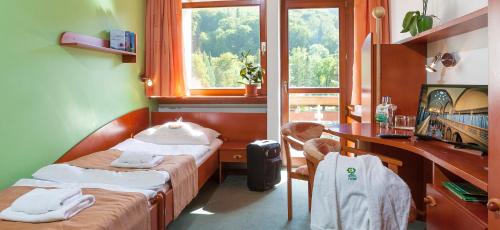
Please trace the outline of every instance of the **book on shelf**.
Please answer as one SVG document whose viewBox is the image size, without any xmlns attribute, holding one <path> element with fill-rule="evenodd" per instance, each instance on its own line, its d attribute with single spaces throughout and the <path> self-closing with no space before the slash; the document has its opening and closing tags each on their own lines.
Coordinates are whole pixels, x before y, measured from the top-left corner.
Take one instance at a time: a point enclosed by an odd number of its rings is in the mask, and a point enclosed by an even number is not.
<svg viewBox="0 0 500 230">
<path fill-rule="evenodd" d="M 136 53 L 134 52 L 136 52 L 136 34 L 134 32 L 130 32 L 130 49 L 131 47 L 130 52 Z"/>
<path fill-rule="evenodd" d="M 443 182 L 443 186 L 453 193 L 455 195 L 461 199 L 467 202 L 487 202 L 488 198 L 488 194 L 480 189 L 469 183 L 459 183 L 453 182 L 447 181 L 449 182 Z"/>
<path fill-rule="evenodd" d="M 131 33 L 129 31 L 125 31 L 125 51 L 130 52 L 131 50 Z"/>
<path fill-rule="evenodd" d="M 110 48 L 120 50 L 126 51 L 126 36 L 125 31 L 121 30 L 113 29 L 114 30 L 110 30 Z"/>
<path fill-rule="evenodd" d="M 110 31 L 110 48 L 134 53 L 136 52 L 137 38 L 136 34 L 134 32 L 115 29 L 111 30 Z"/>
</svg>

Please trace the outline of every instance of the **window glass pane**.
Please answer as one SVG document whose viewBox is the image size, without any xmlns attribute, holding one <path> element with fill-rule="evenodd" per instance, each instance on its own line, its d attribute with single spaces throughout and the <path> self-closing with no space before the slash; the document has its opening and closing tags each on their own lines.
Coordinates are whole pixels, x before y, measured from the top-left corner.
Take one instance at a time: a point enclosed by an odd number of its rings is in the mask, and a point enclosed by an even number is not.
<svg viewBox="0 0 500 230">
<path fill-rule="evenodd" d="M 250 50 L 250 59 L 256 64 L 260 64 L 259 45 L 260 47 L 260 23 L 259 6 L 249 6 L 247 7 L 223 7 L 213 8 L 183 9 L 183 31 L 185 55 L 185 69 L 189 88 L 225 88 L 244 87 L 239 83 L 240 79 L 239 72 L 242 67 L 242 65 L 238 59 L 241 53 Z"/>
<path fill-rule="evenodd" d="M 289 10 L 288 30 L 289 36 L 289 81 L 290 87 L 339 87 L 339 13 L 338 8 L 329 8 L 325 9 L 297 9 Z"/>
<path fill-rule="evenodd" d="M 312 93 L 302 94 L 289 94 L 289 117 L 290 121 L 310 121 L 317 122 L 325 124 L 337 124 L 339 121 L 339 94 L 316 94 Z"/>
</svg>

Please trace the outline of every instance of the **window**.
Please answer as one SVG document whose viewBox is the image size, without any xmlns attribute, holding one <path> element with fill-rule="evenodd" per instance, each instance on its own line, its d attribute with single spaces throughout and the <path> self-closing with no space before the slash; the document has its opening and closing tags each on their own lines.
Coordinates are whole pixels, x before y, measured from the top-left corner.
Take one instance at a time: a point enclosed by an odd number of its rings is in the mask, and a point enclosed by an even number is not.
<svg viewBox="0 0 500 230">
<path fill-rule="evenodd" d="M 342 30 L 340 22 L 342 3 L 331 1 L 327 3 L 310 2 L 300 5 L 296 5 L 291 1 L 287 1 L 286 19 L 287 23 L 283 36 L 284 42 L 287 47 L 282 66 L 283 80 L 288 89 L 283 97 L 284 101 L 282 111 L 284 121 L 313 121 L 326 124 L 339 123 L 341 98 L 340 93 L 340 71 L 341 63 L 339 59 Z"/>
<path fill-rule="evenodd" d="M 265 53 L 261 51 L 261 44 L 265 44 L 265 27 L 262 15 L 265 10 L 259 0 L 220 0 L 218 1 L 191 1 L 183 3 L 183 24 L 184 58 L 186 82 L 191 95 L 242 95 L 244 86 L 239 83 L 240 79 L 239 72 L 242 66 L 239 58 L 242 52 L 250 51 L 250 58 L 254 63 L 259 64 L 265 69 L 265 63 L 260 60 L 265 60 Z"/>
</svg>

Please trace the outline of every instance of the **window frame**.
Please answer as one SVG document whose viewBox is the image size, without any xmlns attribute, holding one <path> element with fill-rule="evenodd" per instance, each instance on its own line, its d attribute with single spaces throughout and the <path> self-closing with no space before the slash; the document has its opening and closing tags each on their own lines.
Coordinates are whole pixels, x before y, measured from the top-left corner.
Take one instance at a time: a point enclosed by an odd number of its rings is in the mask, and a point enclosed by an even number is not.
<svg viewBox="0 0 500 230">
<path fill-rule="evenodd" d="M 260 15 L 260 41 L 259 45 L 260 49 L 260 53 L 261 67 L 265 70 L 267 70 L 267 26 L 266 20 L 267 16 L 266 9 L 266 0 L 192 0 L 191 2 L 182 2 L 182 9 L 212 8 L 229 7 L 258 6 Z M 191 96 L 242 96 L 245 92 L 245 88 L 211 88 L 191 89 L 187 86 Z M 259 95 L 263 96 L 267 96 L 267 75 L 266 71 L 263 76 L 261 87 L 259 90 Z M 262 43 L 266 44 L 266 48 L 265 52 L 262 52 Z"/>
</svg>

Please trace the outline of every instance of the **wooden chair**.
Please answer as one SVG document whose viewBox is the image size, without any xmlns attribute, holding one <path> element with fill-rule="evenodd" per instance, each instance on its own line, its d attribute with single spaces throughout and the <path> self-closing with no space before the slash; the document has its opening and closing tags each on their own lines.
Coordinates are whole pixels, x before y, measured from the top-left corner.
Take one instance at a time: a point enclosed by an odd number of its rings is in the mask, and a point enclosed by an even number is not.
<svg viewBox="0 0 500 230">
<path fill-rule="evenodd" d="M 309 195 L 310 195 L 309 200 L 313 199 L 312 198 L 312 190 L 314 182 L 314 178 L 317 167 L 324 158 L 324 156 L 331 152 L 335 152 L 344 153 L 349 156 L 353 157 L 357 155 L 370 154 L 378 156 L 385 165 L 391 170 L 398 175 L 398 168 L 404 166 L 402 162 L 396 159 L 367 152 L 359 149 L 348 147 L 343 146 L 337 141 L 332 139 L 320 138 L 316 138 L 305 142 L 304 147 L 304 154 L 306 158 L 307 166 L 309 173 L 309 184 L 311 189 Z M 411 208 L 410 211 L 409 222 L 415 221 L 418 213 L 414 201 L 412 200 Z"/>
<path fill-rule="evenodd" d="M 287 192 L 288 214 L 288 220 L 291 220 L 293 215 L 292 202 L 292 179 L 296 179 L 306 181 L 308 182 L 308 198 L 309 210 L 310 210 L 312 190 L 312 186 L 309 182 L 309 172 L 307 169 L 307 165 L 303 165 L 292 171 L 292 164 L 291 149 L 298 151 L 303 151 L 304 142 L 311 139 L 321 137 L 325 128 L 323 125 L 311 122 L 291 122 L 281 127 L 281 134 L 283 142 L 283 148 L 286 162 L 287 174 Z"/>
<path fill-rule="evenodd" d="M 323 160 L 325 155 L 332 152 L 341 152 L 341 146 L 339 142 L 335 140 L 331 139 L 323 138 L 315 138 L 317 139 L 312 139 L 308 141 L 304 144 L 304 153 L 306 160 L 309 173 L 309 183 L 312 188 L 314 182 L 314 178 L 317 167 L 322 160 Z"/>
</svg>

